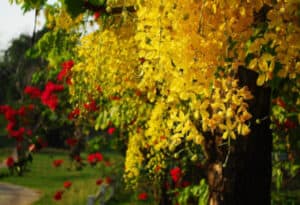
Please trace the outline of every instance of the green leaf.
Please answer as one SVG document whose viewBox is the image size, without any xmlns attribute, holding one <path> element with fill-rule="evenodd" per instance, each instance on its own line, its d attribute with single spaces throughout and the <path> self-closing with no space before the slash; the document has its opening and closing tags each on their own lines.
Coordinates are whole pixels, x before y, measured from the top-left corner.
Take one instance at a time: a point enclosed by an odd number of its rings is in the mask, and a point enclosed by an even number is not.
<svg viewBox="0 0 300 205">
<path fill-rule="evenodd" d="M 85 11 L 84 4 L 84 0 L 75 0 L 77 1 L 71 0 L 64 0 L 64 4 L 68 13 L 70 14 L 72 18 L 76 18 L 77 16 Z"/>
</svg>

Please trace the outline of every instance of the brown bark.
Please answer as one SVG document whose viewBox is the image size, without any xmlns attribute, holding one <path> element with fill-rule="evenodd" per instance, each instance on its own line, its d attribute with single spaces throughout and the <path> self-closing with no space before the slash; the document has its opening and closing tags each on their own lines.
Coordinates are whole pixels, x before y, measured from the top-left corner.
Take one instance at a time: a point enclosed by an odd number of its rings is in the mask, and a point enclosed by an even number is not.
<svg viewBox="0 0 300 205">
<path fill-rule="evenodd" d="M 216 142 L 208 149 L 211 156 L 207 170 L 207 179 L 210 189 L 210 194 L 209 205 L 269 205 L 271 200 L 270 198 L 271 180 L 271 167 L 272 135 L 269 127 L 270 123 L 269 117 L 270 111 L 270 104 L 271 92 L 269 88 L 263 87 L 258 87 L 256 84 L 256 80 L 258 76 L 255 72 L 243 68 L 239 68 L 238 76 L 241 86 L 248 86 L 254 97 L 249 103 L 249 109 L 253 117 L 251 121 L 251 132 L 249 136 L 245 137 L 239 137 L 233 144 L 231 148 L 231 153 L 228 162 L 226 166 L 222 166 L 228 150 L 220 150 Z M 261 123 L 257 124 L 255 119 L 261 119 Z"/>
</svg>

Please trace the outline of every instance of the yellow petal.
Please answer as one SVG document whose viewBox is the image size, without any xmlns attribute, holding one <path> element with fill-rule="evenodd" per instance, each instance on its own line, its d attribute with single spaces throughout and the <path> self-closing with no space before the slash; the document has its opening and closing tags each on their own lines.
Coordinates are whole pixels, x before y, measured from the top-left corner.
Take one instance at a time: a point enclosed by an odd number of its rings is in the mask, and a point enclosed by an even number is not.
<svg viewBox="0 0 300 205">
<path fill-rule="evenodd" d="M 258 86 L 262 86 L 264 83 L 266 79 L 265 74 L 260 74 L 257 79 L 257 82 L 256 82 Z"/>
</svg>

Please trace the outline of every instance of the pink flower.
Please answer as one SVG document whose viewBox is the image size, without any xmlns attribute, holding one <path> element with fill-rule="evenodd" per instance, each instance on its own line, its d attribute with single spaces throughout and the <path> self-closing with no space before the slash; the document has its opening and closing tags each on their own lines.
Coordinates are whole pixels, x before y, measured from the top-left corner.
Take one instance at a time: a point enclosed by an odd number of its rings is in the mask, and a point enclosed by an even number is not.
<svg viewBox="0 0 300 205">
<path fill-rule="evenodd" d="M 28 151 L 31 152 L 35 151 L 36 149 L 36 145 L 34 144 L 30 144 L 28 148 Z"/>
<path fill-rule="evenodd" d="M 138 200 L 147 200 L 148 196 L 149 195 L 145 192 L 143 192 L 138 195 Z"/>
<path fill-rule="evenodd" d="M 115 131 L 117 129 L 113 127 L 112 127 L 108 128 L 108 132 L 107 130 L 108 134 L 112 135 Z"/>
<path fill-rule="evenodd" d="M 180 168 L 178 167 L 176 167 L 170 170 L 170 174 L 172 178 L 172 180 L 176 183 L 179 181 L 182 175 L 182 172 Z"/>
</svg>

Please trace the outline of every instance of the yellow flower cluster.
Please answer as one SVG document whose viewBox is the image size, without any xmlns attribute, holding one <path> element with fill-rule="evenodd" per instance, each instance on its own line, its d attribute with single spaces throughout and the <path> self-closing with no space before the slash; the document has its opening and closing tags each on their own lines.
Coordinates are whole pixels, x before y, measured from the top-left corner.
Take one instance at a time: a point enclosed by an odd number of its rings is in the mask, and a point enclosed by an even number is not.
<svg viewBox="0 0 300 205">
<path fill-rule="evenodd" d="M 108 23 L 100 22 L 100 29 L 83 37 L 76 49 L 78 57 L 78 62 L 73 68 L 73 77 L 74 83 L 70 90 L 74 99 L 80 94 L 86 101 L 91 93 L 95 93 L 96 87 L 100 85 L 103 91 L 101 95 L 108 97 L 118 95 L 122 99 L 117 103 L 112 103 L 108 111 L 112 117 L 117 105 L 119 112 L 122 104 L 131 102 L 136 105 L 136 124 L 128 126 L 130 130 L 128 148 L 126 156 L 126 169 L 125 178 L 129 181 L 138 177 L 142 166 L 152 172 L 160 168 L 166 168 L 167 153 L 171 154 L 181 149 L 188 149 L 189 144 L 204 147 L 206 133 L 220 136 L 224 139 L 234 139 L 238 136 L 246 136 L 251 132 L 247 121 L 251 118 L 246 101 L 252 98 L 251 94 L 246 87 L 239 87 L 235 77 L 238 66 L 245 66 L 259 73 L 257 84 L 261 85 L 273 79 L 275 74 L 282 78 L 287 77 L 293 79 L 299 76 L 299 47 L 299 17 L 294 7 L 299 8 L 299 1 L 276 1 L 266 0 L 242 1 L 238 0 L 228 1 L 223 0 L 217 1 L 182 0 L 169 1 L 165 0 L 136 0 L 137 12 L 129 17 L 126 12 L 113 17 L 119 23 Z M 114 5 L 129 5 L 129 3 L 125 1 L 114 1 Z M 142 93 L 136 96 L 129 91 L 138 91 Z M 277 73 L 276 68 L 279 61 L 281 68 Z M 271 21 L 260 20 L 265 16 Z M 144 132 L 136 131 L 141 126 Z M 270 11 L 264 11 L 266 7 L 270 6 Z M 247 59 L 251 53 L 253 59 Z"/>
<path fill-rule="evenodd" d="M 46 20 L 46 24 L 49 29 L 56 29 L 54 30 L 60 29 L 68 31 L 68 30 L 76 28 L 82 23 L 83 19 L 83 14 L 81 14 L 77 17 L 74 20 L 65 9 L 59 9 L 61 10 L 50 8 L 46 8 L 44 12 Z"/>
<path fill-rule="evenodd" d="M 132 184 L 133 186 L 136 182 L 136 180 L 140 173 L 140 169 L 144 160 L 144 157 L 142 153 L 141 152 L 142 145 L 141 145 L 143 137 L 141 134 L 137 133 L 134 134 L 129 137 L 128 148 L 126 152 L 125 165 L 125 173 L 124 177 L 127 182 Z"/>
</svg>

